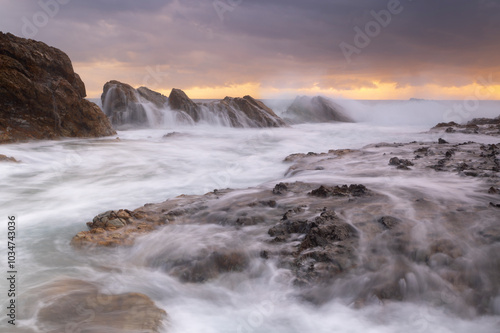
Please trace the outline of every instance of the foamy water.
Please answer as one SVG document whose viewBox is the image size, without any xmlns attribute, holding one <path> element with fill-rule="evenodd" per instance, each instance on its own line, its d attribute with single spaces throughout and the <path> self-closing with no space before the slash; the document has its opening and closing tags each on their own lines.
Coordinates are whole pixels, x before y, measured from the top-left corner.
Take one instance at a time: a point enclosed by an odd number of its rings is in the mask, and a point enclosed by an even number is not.
<svg viewBox="0 0 500 333">
<path fill-rule="evenodd" d="M 293 298 L 292 275 L 286 270 L 277 268 L 272 261 L 253 260 L 248 271 L 225 275 L 204 284 L 186 284 L 158 269 L 147 265 L 148 259 L 156 250 L 181 256 L 213 243 L 239 243 L 242 248 L 252 248 L 261 241 L 262 233 L 256 229 L 235 230 L 213 225 L 187 226 L 168 226 L 159 233 L 146 236 L 130 249 L 120 249 L 106 256 L 95 257 L 72 249 L 68 243 L 76 233 L 86 228 L 85 223 L 104 211 L 121 208 L 134 209 L 150 202 L 159 202 L 183 194 L 202 194 L 219 188 L 247 188 L 265 183 L 269 186 L 284 179 L 289 165 L 282 162 L 288 154 L 300 152 L 324 152 L 330 149 L 359 148 L 370 143 L 383 142 L 436 141 L 435 135 L 420 133 L 442 119 L 443 112 L 415 119 L 393 117 L 393 106 L 387 112 L 379 105 L 370 109 L 366 106 L 353 116 L 366 122 L 354 124 L 307 124 L 275 129 L 237 129 L 209 126 L 191 126 L 120 131 L 116 138 L 46 141 L 0 146 L 0 153 L 21 160 L 20 164 L 0 163 L 0 206 L 2 219 L 15 214 L 18 220 L 17 257 L 19 272 L 19 325 L 34 329 L 37 304 L 32 303 L 35 287 L 61 277 L 72 277 L 99 283 L 108 293 L 139 292 L 146 294 L 170 315 L 170 323 L 165 332 L 435 332 L 498 332 L 500 319 L 496 316 L 458 318 L 441 308 L 415 302 L 374 304 L 358 310 L 338 299 L 317 307 Z M 477 181 L 463 182 L 458 176 L 444 177 L 438 184 L 423 174 L 418 180 L 392 176 L 391 181 L 417 186 L 423 191 L 446 194 L 455 192 L 465 185 L 473 189 Z M 367 171 L 358 169 L 355 161 L 347 161 L 349 166 L 328 175 L 317 173 L 298 175 L 296 179 L 314 181 L 337 180 L 347 184 L 360 182 L 380 185 L 384 180 L 359 176 Z M 497 138 L 450 135 L 446 138 L 451 142 L 474 140 L 489 143 L 499 142 Z M 1 332 L 13 332 L 2 314 Z M 6 226 L 0 232 L 2 239 L 6 239 Z M 0 290 L 6 290 L 3 278 Z M 372 170 L 375 175 L 382 171 Z M 489 108 L 484 115 L 492 112 Z"/>
</svg>

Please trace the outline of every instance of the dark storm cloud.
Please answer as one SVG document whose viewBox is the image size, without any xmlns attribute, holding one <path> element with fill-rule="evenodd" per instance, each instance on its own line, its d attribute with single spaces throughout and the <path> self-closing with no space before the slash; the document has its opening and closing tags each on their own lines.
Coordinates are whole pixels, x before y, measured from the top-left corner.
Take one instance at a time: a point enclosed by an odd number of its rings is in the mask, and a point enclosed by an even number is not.
<svg viewBox="0 0 500 333">
<path fill-rule="evenodd" d="M 393 82 L 400 86 L 434 84 L 443 85 L 464 85 L 470 83 L 477 75 L 498 74 L 500 70 L 500 36 L 500 1 L 486 0 L 400 0 L 398 14 L 391 14 L 390 21 L 385 27 L 379 25 L 379 32 L 371 36 L 367 45 L 356 44 L 356 27 L 364 31 L 366 26 L 377 22 L 372 13 L 386 11 L 397 0 L 191 0 L 151 1 L 114 0 L 92 1 L 73 0 L 63 5 L 47 25 L 40 28 L 35 38 L 65 50 L 73 60 L 81 63 L 99 61 L 117 61 L 143 72 L 145 67 L 161 66 L 168 69 L 168 78 L 178 86 L 205 86 L 256 82 L 276 86 L 309 86 L 314 83 L 324 88 L 333 87 L 348 89 L 373 86 L 372 81 Z M 42 9 L 37 1 L 27 2 L 1 0 L 0 29 L 21 35 L 23 17 L 31 19 L 33 15 Z M 357 51 L 346 58 L 342 44 L 354 47 Z M 40 0 L 45 3 L 58 0 Z"/>
</svg>

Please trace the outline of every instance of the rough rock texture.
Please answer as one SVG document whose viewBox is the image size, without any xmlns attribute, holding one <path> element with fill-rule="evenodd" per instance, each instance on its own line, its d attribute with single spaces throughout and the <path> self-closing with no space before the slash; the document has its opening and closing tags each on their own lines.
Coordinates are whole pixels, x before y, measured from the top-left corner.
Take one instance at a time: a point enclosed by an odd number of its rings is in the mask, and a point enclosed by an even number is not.
<svg viewBox="0 0 500 333">
<path fill-rule="evenodd" d="M 57 281 L 47 285 L 38 293 L 39 297 L 38 301 L 44 301 L 43 307 L 37 313 L 37 323 L 44 332 L 85 332 L 89 333 L 112 332 L 160 332 L 167 315 L 165 311 L 157 307 L 151 299 L 145 295 L 137 293 L 111 294 L 101 293 L 95 285 L 79 280 L 68 279 Z"/>
<path fill-rule="evenodd" d="M 121 245 L 131 245 L 136 236 L 142 234 L 147 233 L 155 229 L 160 225 L 168 223 L 168 219 L 161 217 L 152 215 L 145 212 L 141 209 L 133 211 L 126 210 L 110 211 L 101 214 L 95 217 L 92 222 L 87 222 L 89 231 L 83 231 L 74 236 L 71 242 L 72 245 L 78 248 L 87 247 L 92 247 L 93 245 L 111 247 Z"/>
<path fill-rule="evenodd" d="M 500 211 L 500 144 L 454 143 L 427 142 L 381 143 L 354 150 L 332 150 L 327 153 L 292 154 L 284 160 L 291 164 L 287 174 L 292 180 L 245 190 L 219 190 L 199 196 L 181 196 L 156 204 L 148 204 L 134 211 L 108 212 L 98 216 L 89 225 L 93 230 L 106 227 L 113 238 L 127 237 L 126 245 L 136 242 L 143 246 L 155 239 L 156 243 L 150 245 L 146 265 L 158 268 L 186 283 L 200 283 L 219 278 L 237 279 L 255 273 L 255 268 L 267 261 L 286 273 L 285 283 L 295 286 L 296 296 L 317 304 L 336 299 L 358 306 L 389 301 L 414 301 L 440 305 L 460 315 L 495 314 L 498 310 L 495 301 L 500 295 L 500 228 L 498 224 Z M 181 249 L 182 255 L 177 257 L 172 254 L 176 248 L 161 248 L 168 236 L 177 237 L 177 232 L 185 231 L 190 240 L 201 228 L 203 240 Z M 139 224 L 146 226 L 146 233 L 165 223 L 152 238 L 136 238 L 140 233 L 126 233 Z M 85 244 L 109 245 L 98 238 L 94 239 L 85 233 Z M 338 179 L 352 179 L 363 184 L 339 184 Z M 202 249 L 185 256 L 184 252 L 196 246 Z M 224 235 L 211 243 L 204 240 L 220 234 Z M 393 166 L 412 166 L 412 170 L 401 170 Z M 309 175 L 321 182 L 305 182 Z M 205 230 L 217 230 L 217 233 L 205 234 Z"/>
<path fill-rule="evenodd" d="M 5 155 L 1 154 L 0 155 L 0 162 L 9 162 L 18 163 L 20 162 L 13 157 L 9 157 Z"/>
<path fill-rule="evenodd" d="M 158 108 L 165 108 L 168 104 L 168 98 L 162 94 L 149 89 L 150 88 L 144 87 L 139 87 L 137 90 L 140 96 L 141 96 L 146 100 L 152 103 Z"/>
<path fill-rule="evenodd" d="M 496 136 L 500 134 L 500 116 L 494 118 L 475 118 L 465 124 L 458 124 L 454 122 L 444 123 L 440 123 L 431 129 L 431 132 L 440 132 L 444 130 L 445 133 L 483 134 Z"/>
<path fill-rule="evenodd" d="M 182 90 L 174 88 L 172 89 L 168 99 L 168 103 L 169 107 L 173 110 L 180 110 L 185 112 L 197 123 L 200 119 L 200 106 L 191 100 Z"/>
<path fill-rule="evenodd" d="M 136 89 L 129 85 L 114 80 L 107 82 L 104 86 L 101 98 L 104 112 L 109 118 L 111 122 L 114 126 L 119 126 L 127 124 L 144 125 L 148 123 L 147 115 L 142 102 Z"/>
<path fill-rule="evenodd" d="M 201 105 L 207 107 L 210 112 L 219 115 L 226 115 L 229 119 L 230 123 L 232 127 L 278 127 L 285 126 L 285 122 L 263 103 L 247 95 L 242 98 L 237 98 L 225 97 L 223 100 Z"/>
<path fill-rule="evenodd" d="M 345 114 L 345 112 L 341 106 L 326 98 L 321 96 L 312 97 L 304 96 L 298 96 L 284 114 L 284 117 L 292 123 L 297 123 L 310 122 L 314 123 L 321 122 L 354 122 L 352 118 Z"/>
<path fill-rule="evenodd" d="M 210 121 L 211 118 L 218 118 L 220 123 L 233 127 L 276 127 L 285 126 L 285 122 L 263 103 L 254 99 L 250 96 L 245 96 L 242 98 L 235 98 L 227 97 L 222 100 L 208 103 L 194 103 L 181 89 L 172 89 L 169 98 L 169 105 L 172 110 L 181 110 L 187 113 L 196 122 L 203 121 Z"/>
<path fill-rule="evenodd" d="M 40 42 L 17 37 L 11 34 L 0 33 L 0 113 L 0 143 L 5 143 L 35 139 L 55 139 L 63 137 L 98 137 L 116 134 L 105 115 L 98 106 L 84 99 L 86 93 L 84 84 L 78 75 L 74 72 L 70 59 L 64 52 Z"/>
</svg>

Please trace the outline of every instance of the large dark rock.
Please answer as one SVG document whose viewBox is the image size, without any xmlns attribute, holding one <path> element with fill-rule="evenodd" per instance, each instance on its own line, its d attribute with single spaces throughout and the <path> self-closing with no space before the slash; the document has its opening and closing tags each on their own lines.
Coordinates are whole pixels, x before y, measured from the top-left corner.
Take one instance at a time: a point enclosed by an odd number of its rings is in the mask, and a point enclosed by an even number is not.
<svg viewBox="0 0 500 333">
<path fill-rule="evenodd" d="M 104 112 L 110 119 L 114 126 L 122 126 L 128 124 L 143 126 L 148 124 L 148 118 L 141 97 L 150 95 L 150 91 L 146 88 L 142 90 L 143 94 L 139 94 L 138 91 L 130 85 L 114 80 L 107 82 L 104 86 L 101 98 Z"/>
<path fill-rule="evenodd" d="M 354 122 L 354 120 L 347 115 L 341 106 L 326 98 L 321 96 L 312 97 L 304 96 L 298 96 L 287 110 L 284 115 L 286 119 L 293 123 L 298 123 L 309 122 L 313 123 L 326 122 Z"/>
<path fill-rule="evenodd" d="M 182 90 L 173 88 L 169 96 L 168 103 L 169 107 L 173 110 L 178 110 L 186 112 L 196 123 L 200 120 L 200 106 L 193 102 Z"/>
<path fill-rule="evenodd" d="M 213 122 L 233 127 L 278 127 L 285 126 L 285 122 L 263 103 L 247 95 L 242 98 L 225 97 L 223 100 L 206 103 L 194 103 L 181 89 L 172 89 L 169 98 L 169 105 L 172 110 L 181 110 L 188 114 L 196 122 L 204 121 L 209 122 Z"/>
<path fill-rule="evenodd" d="M 285 126 L 285 122 L 263 103 L 254 99 L 253 97 L 247 95 L 242 98 L 236 97 L 238 98 L 226 97 L 221 101 L 210 103 L 205 105 L 212 114 L 219 115 L 226 115 L 228 118 L 232 127 L 278 127 Z"/>
<path fill-rule="evenodd" d="M 146 87 L 140 87 L 136 90 L 142 98 L 152 103 L 158 108 L 164 108 L 168 106 L 168 98 L 162 94 L 154 91 Z"/>
<path fill-rule="evenodd" d="M 108 120 L 97 105 L 84 99 L 86 92 L 84 84 L 78 75 L 73 70 L 72 64 L 69 58 L 64 52 L 37 41 L 22 38 L 0 32 L 0 112 L 0 143 L 5 143 L 35 139 L 54 139 L 64 137 L 101 137 L 115 134 Z"/>
</svg>

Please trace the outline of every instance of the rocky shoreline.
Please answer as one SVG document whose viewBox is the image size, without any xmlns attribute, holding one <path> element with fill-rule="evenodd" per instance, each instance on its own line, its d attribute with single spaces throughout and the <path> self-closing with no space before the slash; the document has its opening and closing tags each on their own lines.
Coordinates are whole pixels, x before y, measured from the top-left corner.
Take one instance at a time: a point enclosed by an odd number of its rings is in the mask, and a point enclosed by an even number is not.
<svg viewBox="0 0 500 333">
<path fill-rule="evenodd" d="M 240 231 L 251 230 L 261 240 L 256 248 L 246 249 L 224 246 L 206 249 L 202 256 L 181 260 L 168 259 L 168 255 L 150 259 L 150 266 L 161 269 L 187 283 L 203 283 L 223 274 L 246 271 L 251 259 L 271 260 L 292 274 L 297 296 L 318 305 L 336 297 L 356 306 L 389 301 L 423 301 L 438 305 L 465 316 L 499 312 L 496 296 L 500 291 L 500 262 L 496 254 L 500 249 L 500 175 L 499 162 L 500 144 L 483 144 L 472 142 L 450 143 L 441 138 L 436 142 L 384 143 L 373 144 L 357 150 L 332 150 L 327 153 L 292 154 L 283 161 L 290 164 L 286 176 L 301 180 L 279 183 L 273 188 L 259 187 L 242 190 L 221 189 L 202 195 L 181 196 L 156 204 L 148 204 L 133 211 L 125 210 L 111 211 L 98 215 L 88 224 L 89 230 L 78 233 L 72 240 L 73 246 L 85 251 L 102 247 L 131 246 L 143 235 L 159 230 L 166 225 L 190 225 L 213 224 Z M 334 175 L 350 164 L 364 165 L 364 171 L 358 177 L 367 181 L 364 185 L 313 181 L 323 175 Z M 446 182 L 448 178 L 463 179 L 462 192 L 429 194 L 418 182 L 429 175 L 433 179 Z M 398 184 L 401 179 L 410 179 L 407 185 Z M 380 171 L 378 177 L 369 171 L 376 168 Z"/>
</svg>

